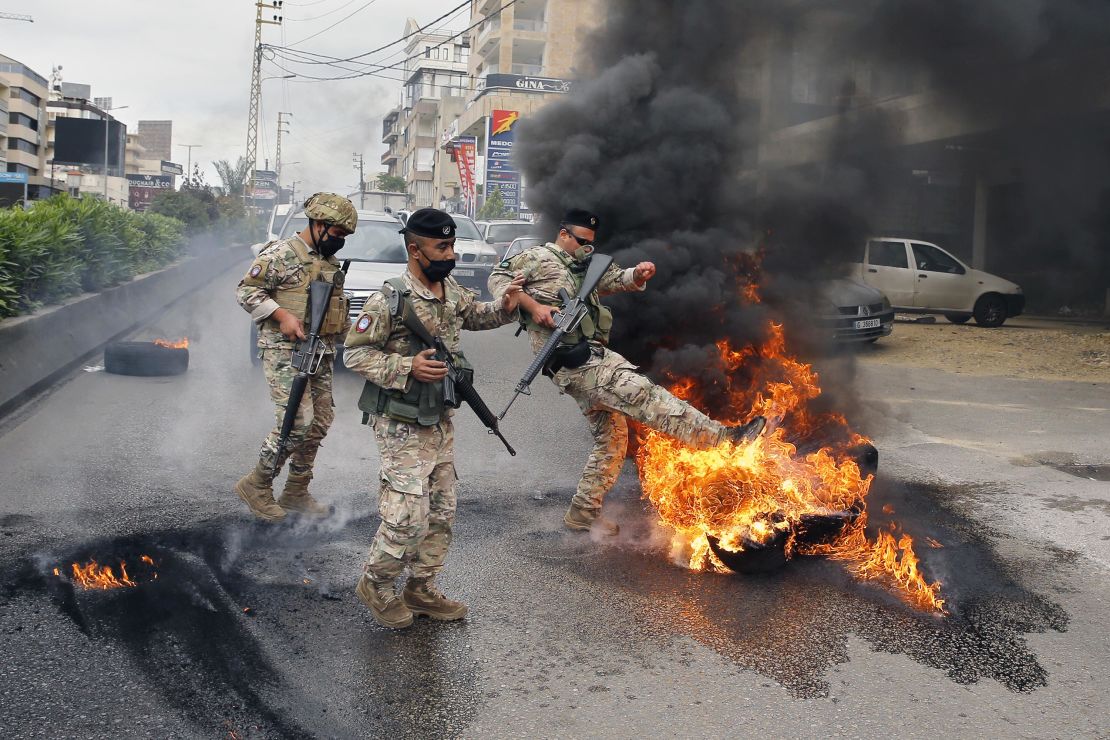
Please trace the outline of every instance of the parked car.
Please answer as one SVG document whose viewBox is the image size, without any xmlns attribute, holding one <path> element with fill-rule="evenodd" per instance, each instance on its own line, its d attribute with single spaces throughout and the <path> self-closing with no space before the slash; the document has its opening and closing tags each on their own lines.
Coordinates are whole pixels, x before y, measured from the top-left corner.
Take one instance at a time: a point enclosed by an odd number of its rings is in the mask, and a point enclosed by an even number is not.
<svg viewBox="0 0 1110 740">
<path fill-rule="evenodd" d="M 484 241 L 495 249 L 499 260 L 504 258 L 506 252 L 512 242 L 519 237 L 534 236 L 538 234 L 539 226 L 530 222 L 521 220 L 492 220 L 478 223 Z"/>
<path fill-rule="evenodd" d="M 291 204 L 274 205 L 269 222 L 267 238 L 271 241 L 277 239 L 283 224 L 288 215 L 292 212 L 293 208 Z"/>
<path fill-rule="evenodd" d="M 1020 315 L 1024 311 L 1025 298 L 1021 287 L 1000 277 L 971 268 L 942 248 L 932 243 L 895 237 L 878 237 L 870 239 L 865 247 L 862 262 L 853 264 L 850 276 L 879 290 L 890 300 L 896 311 L 911 313 L 941 313 L 951 322 L 961 324 L 972 318 L 982 327 L 999 327 L 1009 318 Z"/>
<path fill-rule="evenodd" d="M 856 280 L 848 279 L 833 279 L 822 284 L 817 304 L 815 322 L 822 328 L 831 331 L 833 339 L 839 342 L 874 342 L 883 337 L 890 335 L 893 329 L 894 311 L 889 301 L 881 292 Z"/>
<path fill-rule="evenodd" d="M 489 276 L 498 259 L 497 252 L 483 241 L 480 231 L 473 220 L 460 214 L 450 214 L 456 224 L 456 237 L 455 248 L 457 264 L 451 274 L 461 285 L 478 291 L 480 295 L 488 295 L 487 284 Z"/>
<path fill-rule="evenodd" d="M 351 260 L 343 289 L 349 301 L 350 316 L 352 320 L 358 315 L 371 293 L 380 290 L 386 280 L 402 274 L 407 263 L 407 254 L 401 237 L 398 233 L 398 221 L 393 215 L 379 212 L 367 211 L 358 211 L 358 224 L 355 233 L 347 237 L 345 245 L 336 257 L 342 261 Z M 283 239 L 303 230 L 307 225 L 307 219 L 301 209 L 287 217 L 278 236 Z M 257 325 L 251 322 L 251 356 L 253 364 L 258 364 L 257 351 Z M 252 247 L 256 255 L 265 244 L 260 244 Z"/>
<path fill-rule="evenodd" d="M 504 253 L 501 259 L 506 260 L 510 259 L 527 249 L 544 244 L 545 240 L 541 237 L 531 236 L 527 236 L 514 239 Z"/>
</svg>

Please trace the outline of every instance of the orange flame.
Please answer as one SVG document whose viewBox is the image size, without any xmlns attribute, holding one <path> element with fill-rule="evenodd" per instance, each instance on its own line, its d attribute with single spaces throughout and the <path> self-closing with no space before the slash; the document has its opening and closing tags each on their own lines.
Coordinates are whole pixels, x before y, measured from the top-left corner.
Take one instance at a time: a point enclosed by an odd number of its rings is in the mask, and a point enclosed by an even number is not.
<svg viewBox="0 0 1110 740">
<path fill-rule="evenodd" d="M 183 338 L 175 342 L 167 339 L 157 339 L 153 340 L 153 343 L 158 346 L 173 349 L 184 349 L 188 348 L 189 344 L 188 338 Z"/>
<path fill-rule="evenodd" d="M 74 562 L 71 566 L 74 579 L 79 585 L 88 590 L 100 589 L 104 590 L 125 587 L 133 587 L 137 585 L 129 576 L 124 562 L 120 560 L 120 577 L 116 576 L 111 566 L 102 566 L 94 560 L 83 566 Z"/>
<path fill-rule="evenodd" d="M 707 536 L 717 538 L 724 550 L 742 551 L 744 538 L 765 543 L 777 532 L 790 531 L 803 515 L 855 509 L 864 511 L 829 544 L 814 546 L 797 554 L 820 554 L 848 562 L 848 569 L 859 579 L 878 581 L 899 592 L 909 603 L 920 609 L 943 611 L 939 582 L 928 583 L 922 574 L 909 535 L 880 532 L 873 540 L 866 535 L 866 498 L 872 482 L 846 450 L 869 441 L 851 430 L 844 416 L 811 410 L 808 403 L 820 395 L 819 377 L 812 367 L 788 355 L 782 325 L 771 323 L 763 346 L 734 349 L 724 340 L 717 344 L 722 369 L 729 380 L 726 390 L 732 417 L 720 419 L 727 423 L 741 423 L 757 413 L 768 418 L 770 430 L 751 444 L 737 445 L 726 441 L 714 449 L 696 450 L 651 430 L 640 430 L 642 442 L 636 457 L 644 496 L 656 507 L 662 524 L 672 530 L 671 554 L 676 563 L 694 569 L 726 570 L 708 547 Z M 697 403 L 701 391 L 693 379 L 675 377 L 669 387 L 676 396 Z M 787 438 L 788 428 L 793 439 L 834 438 L 838 441 L 801 454 Z M 748 300 L 759 296 L 754 282 L 743 292 Z M 787 540 L 787 556 L 795 554 L 795 542 Z"/>
</svg>

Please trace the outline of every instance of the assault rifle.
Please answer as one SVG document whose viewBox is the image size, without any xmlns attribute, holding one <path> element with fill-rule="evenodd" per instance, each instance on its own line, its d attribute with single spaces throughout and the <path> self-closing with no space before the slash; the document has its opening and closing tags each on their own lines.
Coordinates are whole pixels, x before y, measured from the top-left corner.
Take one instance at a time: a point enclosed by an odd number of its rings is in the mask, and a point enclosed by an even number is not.
<svg viewBox="0 0 1110 740">
<path fill-rule="evenodd" d="M 435 350 L 434 358 L 447 366 L 447 374 L 443 381 L 444 405 L 457 410 L 464 400 L 471 408 L 479 419 L 487 428 L 488 433 L 499 438 L 512 456 L 517 455 L 515 450 L 500 431 L 498 419 L 487 406 L 470 381 L 458 368 L 454 357 L 440 337 L 431 335 L 427 328 L 415 313 L 409 301 L 400 291 L 393 289 L 389 296 L 389 306 L 392 317 L 399 320 L 427 347 Z"/>
<path fill-rule="evenodd" d="M 306 339 L 299 341 L 292 352 L 291 365 L 297 372 L 291 384 L 288 400 L 286 404 L 278 444 L 278 459 L 287 447 L 298 409 L 307 387 L 310 377 L 315 375 L 323 362 L 326 352 L 326 346 L 320 337 L 320 332 L 328 310 L 334 291 L 342 288 L 349 260 L 342 269 L 336 272 L 332 282 L 326 281 L 321 277 L 311 282 L 309 288 L 309 318 Z"/>
<path fill-rule="evenodd" d="M 511 406 L 521 394 L 530 395 L 530 384 L 547 364 L 565 336 L 575 331 L 588 312 L 587 298 L 595 290 L 612 262 L 612 258 L 607 255 L 595 253 L 590 257 L 590 262 L 577 295 L 572 298 L 565 289 L 560 289 L 559 294 L 562 301 L 561 309 L 553 315 L 555 327 L 548 339 L 526 370 L 521 380 L 517 385 L 513 396 L 498 418 L 503 419 Z"/>
</svg>

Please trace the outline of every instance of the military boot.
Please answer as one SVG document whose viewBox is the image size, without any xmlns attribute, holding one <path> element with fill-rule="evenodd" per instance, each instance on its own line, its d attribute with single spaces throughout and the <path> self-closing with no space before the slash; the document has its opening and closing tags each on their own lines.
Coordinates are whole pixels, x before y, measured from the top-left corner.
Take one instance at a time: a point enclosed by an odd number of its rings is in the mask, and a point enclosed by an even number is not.
<svg viewBox="0 0 1110 740">
<path fill-rule="evenodd" d="M 372 579 L 368 575 L 363 575 L 356 586 L 356 593 L 359 598 L 370 610 L 374 619 L 382 626 L 393 629 L 400 629 L 410 626 L 413 621 L 413 614 L 402 600 L 397 597 L 392 581 L 380 581 Z"/>
<path fill-rule="evenodd" d="M 308 484 L 311 479 L 311 474 L 305 475 L 298 475 L 291 470 L 281 495 L 276 502 L 285 511 L 317 516 L 328 516 L 331 512 L 331 508 L 317 501 L 308 491 Z"/>
<path fill-rule="evenodd" d="M 567 528 L 580 531 L 595 531 L 605 536 L 616 536 L 619 532 L 619 526 L 607 518 L 601 517 L 596 510 L 587 510 L 572 504 L 564 516 L 564 523 Z"/>
<path fill-rule="evenodd" d="M 253 471 L 238 481 L 234 487 L 237 494 L 255 516 L 263 520 L 272 522 L 281 520 L 286 516 L 285 512 L 275 501 L 273 497 L 272 481 L 273 477 L 269 470 L 260 461 Z"/>
<path fill-rule="evenodd" d="M 464 618 L 468 612 L 468 608 L 464 603 L 447 598 L 434 587 L 432 579 L 418 578 L 410 578 L 406 584 L 401 597 L 403 602 L 414 615 L 423 615 L 439 621 L 454 621 Z"/>
<path fill-rule="evenodd" d="M 744 424 L 727 427 L 725 437 L 736 444 L 750 442 L 756 439 L 763 430 L 766 424 L 766 419 L 762 416 L 757 416 Z"/>
</svg>

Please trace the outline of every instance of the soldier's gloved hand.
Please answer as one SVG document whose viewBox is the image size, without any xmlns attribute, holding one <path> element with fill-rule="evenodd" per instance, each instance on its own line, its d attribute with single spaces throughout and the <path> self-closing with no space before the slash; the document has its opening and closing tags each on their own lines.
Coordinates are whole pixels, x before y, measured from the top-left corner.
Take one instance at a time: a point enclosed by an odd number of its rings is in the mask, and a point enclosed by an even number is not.
<svg viewBox="0 0 1110 740">
<path fill-rule="evenodd" d="M 306 339 L 303 328 L 303 323 L 293 314 L 288 310 L 279 308 L 274 313 L 273 318 L 277 320 L 279 324 L 279 329 L 284 336 L 289 340 L 293 340 L 297 339 L 302 340 Z"/>
<path fill-rule="evenodd" d="M 447 375 L 447 367 L 445 363 L 434 359 L 435 349 L 426 349 L 413 357 L 411 376 L 419 382 L 429 383 L 441 380 Z"/>
</svg>

